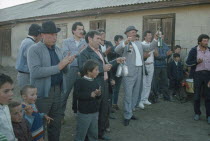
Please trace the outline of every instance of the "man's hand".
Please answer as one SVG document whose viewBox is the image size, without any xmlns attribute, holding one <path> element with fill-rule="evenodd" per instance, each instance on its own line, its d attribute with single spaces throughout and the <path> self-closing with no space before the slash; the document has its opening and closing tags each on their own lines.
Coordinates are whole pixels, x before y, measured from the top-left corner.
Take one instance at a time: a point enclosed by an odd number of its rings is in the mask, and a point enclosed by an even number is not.
<svg viewBox="0 0 210 141">
<path fill-rule="evenodd" d="M 198 65 L 199 64 L 203 62 L 203 59 L 199 58 L 197 61 Z"/>
<path fill-rule="evenodd" d="M 172 51 L 170 49 L 167 53 L 167 57 L 168 56 L 172 54 Z"/>
<path fill-rule="evenodd" d="M 210 80 L 207 85 L 208 88 L 210 88 Z"/>
<path fill-rule="evenodd" d="M 144 52 L 144 59 L 146 59 L 152 55 L 148 52 Z"/>
<path fill-rule="evenodd" d="M 132 37 L 129 37 L 125 40 L 124 44 L 127 45 L 130 41 L 131 43 Z"/>
<path fill-rule="evenodd" d="M 124 63 L 126 59 L 125 57 L 120 57 L 116 59 L 117 63 Z"/>
<path fill-rule="evenodd" d="M 61 70 L 69 64 L 73 62 L 76 56 L 77 55 L 70 56 L 70 52 L 64 59 L 60 61 L 58 65 L 59 69 L 60 70 Z"/>
<path fill-rule="evenodd" d="M 112 66 L 111 64 L 106 64 L 103 66 L 104 72 L 106 72 L 110 71 L 110 70 Z"/>
<path fill-rule="evenodd" d="M 47 122 L 48 125 L 52 119 L 53 120 L 52 118 L 47 115 L 44 115 L 45 118 Z"/>
<path fill-rule="evenodd" d="M 116 81 L 112 79 L 111 81 L 111 85 L 113 86 L 117 83 L 114 82 Z"/>
<path fill-rule="evenodd" d="M 110 46 L 106 49 L 105 54 L 106 55 L 108 55 L 111 51 L 111 47 Z"/>
</svg>

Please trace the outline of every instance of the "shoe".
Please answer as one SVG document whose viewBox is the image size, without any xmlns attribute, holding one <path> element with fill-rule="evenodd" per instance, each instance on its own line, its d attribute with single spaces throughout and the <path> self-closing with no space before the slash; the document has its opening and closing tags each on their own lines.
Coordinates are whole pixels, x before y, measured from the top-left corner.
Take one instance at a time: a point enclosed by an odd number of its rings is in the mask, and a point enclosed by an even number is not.
<svg viewBox="0 0 210 141">
<path fill-rule="evenodd" d="M 144 105 L 141 101 L 139 104 L 139 107 L 142 109 L 144 109 Z"/>
<path fill-rule="evenodd" d="M 195 113 L 194 120 L 198 121 L 200 119 L 200 115 L 196 114 Z"/>
<path fill-rule="evenodd" d="M 129 119 L 124 119 L 124 126 L 128 126 L 130 121 Z"/>
<path fill-rule="evenodd" d="M 207 121 L 209 125 L 210 123 L 210 116 L 208 116 Z"/>
<path fill-rule="evenodd" d="M 152 103 L 147 100 L 143 101 L 143 104 L 150 105 L 152 105 L 150 104 Z"/>
<path fill-rule="evenodd" d="M 99 137 L 99 139 L 104 140 L 111 140 L 111 138 L 107 136 L 103 135 L 102 137 Z"/>
<path fill-rule="evenodd" d="M 137 118 L 133 115 L 131 118 L 131 120 L 138 120 L 138 118 Z"/>
</svg>

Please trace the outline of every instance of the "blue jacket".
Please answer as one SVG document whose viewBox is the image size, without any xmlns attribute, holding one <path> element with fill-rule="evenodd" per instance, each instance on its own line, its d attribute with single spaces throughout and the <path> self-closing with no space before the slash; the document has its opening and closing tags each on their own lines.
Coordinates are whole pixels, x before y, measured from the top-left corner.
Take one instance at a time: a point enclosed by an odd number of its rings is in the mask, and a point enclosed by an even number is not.
<svg viewBox="0 0 210 141">
<path fill-rule="evenodd" d="M 32 38 L 28 37 L 24 39 L 21 43 L 19 51 L 17 58 L 16 65 L 16 70 L 24 72 L 29 73 L 29 69 L 27 63 L 28 62 L 27 59 L 27 53 L 30 47 L 34 44 L 35 44 L 35 42 Z"/>
<path fill-rule="evenodd" d="M 178 62 L 177 66 L 174 60 L 170 62 L 168 66 L 168 76 L 170 80 L 182 80 L 184 75 L 183 66 L 182 68 L 181 62 Z"/>
<path fill-rule="evenodd" d="M 195 69 L 196 71 L 197 61 L 197 49 L 198 45 L 197 45 L 191 49 L 188 55 L 188 57 L 186 63 L 188 67 L 191 67 L 190 74 L 190 76 L 188 77 L 193 78 L 194 77 Z M 210 50 L 210 47 L 207 48 Z"/>
<path fill-rule="evenodd" d="M 154 58 L 154 66 L 157 67 L 167 67 L 167 60 L 166 62 L 168 55 L 167 57 L 167 52 L 170 50 L 168 46 L 164 43 L 163 42 L 163 47 L 162 48 L 158 48 L 158 53 L 159 55 L 158 56 Z"/>
</svg>

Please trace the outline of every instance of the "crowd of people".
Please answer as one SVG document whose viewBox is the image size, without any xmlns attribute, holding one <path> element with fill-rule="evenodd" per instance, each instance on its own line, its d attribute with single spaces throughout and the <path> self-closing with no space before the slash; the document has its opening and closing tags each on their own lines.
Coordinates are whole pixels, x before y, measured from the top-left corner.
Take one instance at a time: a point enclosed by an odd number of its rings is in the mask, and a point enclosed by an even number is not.
<svg viewBox="0 0 210 141">
<path fill-rule="evenodd" d="M 57 34 L 61 29 L 56 27 L 54 21 L 45 21 L 41 26 L 37 24 L 32 24 L 29 29 L 28 35 L 21 43 L 16 65 L 18 86 L 20 87 L 20 95 L 23 101 L 12 100 L 14 86 L 11 77 L 0 73 L 0 141 L 44 141 L 46 137 L 50 141 L 59 141 L 62 124 L 65 124 L 65 111 L 69 95 L 73 92 L 72 105 L 72 109 L 76 116 L 77 122 L 76 133 L 74 141 L 97 141 L 98 139 L 107 140 L 112 140 L 106 133 L 111 131 L 109 119 L 116 119 L 114 113 L 121 109 L 118 104 L 118 100 L 121 82 L 124 88 L 123 107 L 124 126 L 128 126 L 131 120 L 137 121 L 138 119 L 133 112 L 138 108 L 144 109 L 161 98 L 167 101 L 172 101 L 181 87 L 181 83 L 185 77 L 191 77 L 194 81 L 194 85 L 195 97 L 194 102 L 195 120 L 199 120 L 201 115 L 200 106 L 200 99 L 203 94 L 205 97 L 206 115 L 208 123 L 210 123 L 210 59 L 210 49 L 208 46 L 209 36 L 204 34 L 198 36 L 198 45 L 192 48 L 186 60 L 187 68 L 190 68 L 190 76 L 187 69 L 182 68 L 185 63 L 181 56 L 181 46 L 176 45 L 173 52 L 164 41 L 161 46 L 158 41 L 160 36 L 158 32 L 154 34 L 150 31 L 144 31 L 141 43 L 139 34 L 137 34 L 138 30 L 133 26 L 128 26 L 125 31 L 125 38 L 121 35 L 116 35 L 114 38 L 115 47 L 111 42 L 106 40 L 106 32 L 102 29 L 85 32 L 82 22 L 75 22 L 72 27 L 72 32 L 73 36 L 63 41 L 62 47 L 56 47 Z M 117 74 L 122 63 L 127 72 L 119 76 Z M 156 96 L 155 100 L 149 97 L 152 95 Z M 160 38 L 164 40 L 164 33 Z M 46 130 L 48 137 L 44 136 Z"/>
</svg>

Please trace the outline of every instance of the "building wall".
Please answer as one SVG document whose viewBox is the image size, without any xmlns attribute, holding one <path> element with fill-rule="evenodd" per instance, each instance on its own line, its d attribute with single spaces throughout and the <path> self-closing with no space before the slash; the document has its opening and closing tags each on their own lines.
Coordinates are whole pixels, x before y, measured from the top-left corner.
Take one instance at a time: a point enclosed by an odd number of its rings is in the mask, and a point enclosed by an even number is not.
<svg viewBox="0 0 210 141">
<path fill-rule="evenodd" d="M 116 14 L 112 14 L 92 16 L 83 17 L 67 19 L 55 20 L 56 24 L 61 24 L 66 23 L 68 28 L 67 35 L 68 37 L 72 36 L 71 29 L 72 24 L 77 21 L 81 21 L 84 25 L 87 32 L 89 29 L 89 21 L 96 20 L 106 20 L 106 31 L 107 35 L 106 36 L 107 40 L 113 41 L 113 39 L 116 34 L 122 34 L 125 38 L 124 32 L 127 26 L 133 25 L 139 30 L 138 34 L 142 35 L 143 21 L 143 16 L 163 14 L 176 13 L 175 32 L 175 44 L 179 44 L 184 48 L 188 49 L 183 51 L 185 55 L 189 50 L 189 49 L 197 44 L 197 37 L 202 33 L 210 35 L 210 5 L 202 5 L 200 6 L 192 6 L 175 8 L 148 10 L 133 12 L 124 13 Z M 31 23 L 23 23 L 15 25 L 12 29 L 12 57 L 8 58 L 2 60 L 4 66 L 5 65 L 14 66 L 17 55 L 18 49 L 21 42 L 27 34 L 27 30 Z M 37 23 L 40 24 L 42 23 Z"/>
</svg>

